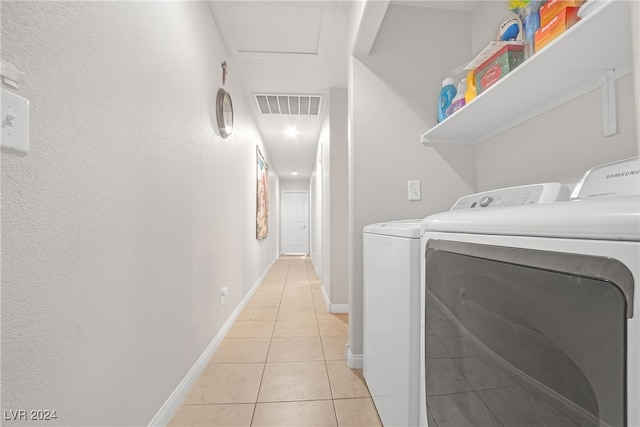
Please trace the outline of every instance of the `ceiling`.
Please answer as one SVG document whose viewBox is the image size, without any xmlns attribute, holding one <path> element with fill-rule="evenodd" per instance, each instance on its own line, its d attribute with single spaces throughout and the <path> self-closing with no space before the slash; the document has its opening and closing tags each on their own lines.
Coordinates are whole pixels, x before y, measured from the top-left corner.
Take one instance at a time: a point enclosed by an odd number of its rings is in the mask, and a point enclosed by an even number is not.
<svg viewBox="0 0 640 427">
<path fill-rule="evenodd" d="M 239 74 L 245 90 L 269 155 L 271 170 L 275 171 L 280 179 L 309 179 L 315 163 L 317 144 L 323 120 L 327 112 L 329 88 L 347 88 L 347 25 L 349 9 L 353 2 L 346 0 L 295 0 L 281 1 L 259 0 L 254 1 L 224 0 L 209 0 L 212 10 L 233 65 L 233 71 Z M 317 115 L 303 114 L 262 114 L 255 95 L 279 95 L 284 99 L 300 100 L 299 95 L 313 95 L 321 97 Z M 470 11 L 478 1 L 394 0 L 393 4 L 404 6 L 415 6 Z M 283 131 L 294 127 L 299 133 L 295 136 L 287 136 Z M 390 0 L 369 0 L 390 4 Z"/>
<path fill-rule="evenodd" d="M 347 15 L 349 2 L 335 0 L 329 1 L 227 1 L 211 0 L 211 8 L 232 61 L 235 72 L 239 73 L 248 98 L 271 161 L 270 167 L 283 179 L 308 179 L 315 164 L 317 143 L 324 116 L 327 111 L 327 99 L 330 87 L 347 87 Z M 255 95 L 280 95 L 281 105 L 271 114 L 262 114 Z M 308 104 L 298 95 L 312 95 L 320 97 L 319 108 L 310 115 L 308 110 L 299 111 Z M 294 127 L 299 133 L 295 136 L 287 136 L 283 131 Z M 283 104 L 288 95 L 290 101 Z"/>
</svg>

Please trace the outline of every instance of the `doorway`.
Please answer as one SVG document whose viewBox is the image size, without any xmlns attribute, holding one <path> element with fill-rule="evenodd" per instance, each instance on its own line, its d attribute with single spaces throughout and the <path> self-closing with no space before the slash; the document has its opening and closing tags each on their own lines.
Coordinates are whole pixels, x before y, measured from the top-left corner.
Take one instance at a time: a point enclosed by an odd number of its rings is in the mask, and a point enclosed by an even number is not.
<svg viewBox="0 0 640 427">
<path fill-rule="evenodd" d="M 281 194 L 281 242 L 283 254 L 309 254 L 309 196 L 308 191 L 298 190 L 283 190 Z"/>
</svg>

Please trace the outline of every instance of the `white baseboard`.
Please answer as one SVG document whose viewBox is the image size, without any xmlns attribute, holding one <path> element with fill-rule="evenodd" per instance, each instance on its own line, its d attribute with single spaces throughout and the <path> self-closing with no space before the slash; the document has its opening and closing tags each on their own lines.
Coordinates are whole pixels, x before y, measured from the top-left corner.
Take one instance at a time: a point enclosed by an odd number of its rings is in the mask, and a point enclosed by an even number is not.
<svg viewBox="0 0 640 427">
<path fill-rule="evenodd" d="M 167 425 L 173 415 L 193 386 L 195 382 L 206 366 L 216 349 L 217 349 L 239 315 L 251 298 L 277 259 L 276 257 L 272 262 L 265 270 L 226 321 L 198 359 L 180 383 L 165 402 L 148 425 L 150 427 L 163 427 Z"/>
<path fill-rule="evenodd" d="M 329 312 L 330 313 L 348 313 L 349 311 L 349 304 L 335 304 L 331 303 L 327 295 L 324 287 L 322 287 L 322 292 L 323 298 Z"/>
<path fill-rule="evenodd" d="M 346 357 L 348 366 L 352 369 L 362 369 L 363 367 L 363 354 L 355 354 L 351 352 L 348 342 L 345 349 L 346 353 Z"/>
<path fill-rule="evenodd" d="M 329 311 L 331 313 L 348 313 L 349 311 L 349 304 L 331 304 Z"/>
<path fill-rule="evenodd" d="M 316 274 L 321 281 L 322 279 L 322 274 L 319 274 L 319 271 L 314 260 L 314 257 L 310 255 L 310 259 L 316 273 Z"/>
</svg>

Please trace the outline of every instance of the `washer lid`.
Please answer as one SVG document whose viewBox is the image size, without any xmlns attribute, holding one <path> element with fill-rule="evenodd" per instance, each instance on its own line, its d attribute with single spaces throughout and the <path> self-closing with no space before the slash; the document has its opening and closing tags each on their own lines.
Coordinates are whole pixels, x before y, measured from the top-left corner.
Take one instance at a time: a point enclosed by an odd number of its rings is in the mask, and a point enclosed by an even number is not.
<svg viewBox="0 0 640 427">
<path fill-rule="evenodd" d="M 434 231 L 479 234 L 531 236 L 610 240 L 640 241 L 640 196 L 632 196 L 618 198 L 568 201 L 546 204 L 498 208 L 484 210 L 463 210 L 446 212 L 426 217 L 422 223 L 422 232 Z"/>
<path fill-rule="evenodd" d="M 420 238 L 421 234 L 421 224 L 422 220 L 418 219 L 413 219 L 411 220 L 404 220 L 381 223 L 371 224 L 364 227 L 363 233 L 370 234 L 375 234 L 389 236 L 409 238 Z"/>
</svg>

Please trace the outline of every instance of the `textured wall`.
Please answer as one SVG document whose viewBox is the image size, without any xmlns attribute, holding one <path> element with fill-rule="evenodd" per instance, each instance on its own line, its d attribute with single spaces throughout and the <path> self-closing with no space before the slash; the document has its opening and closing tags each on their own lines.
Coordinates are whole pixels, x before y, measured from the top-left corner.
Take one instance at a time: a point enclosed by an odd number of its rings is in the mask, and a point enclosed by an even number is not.
<svg viewBox="0 0 640 427">
<path fill-rule="evenodd" d="M 2 2 L 2 61 L 10 62 L 26 73 L 26 81 L 19 93 L 31 100 L 31 153 L 23 155 L 2 151 L 2 410 L 33 409 L 57 410 L 57 425 L 146 425 L 177 386 L 234 309 L 277 254 L 278 181 L 271 176 L 271 232 L 267 241 L 255 241 L 255 145 L 261 141 L 231 63 L 226 87 L 233 95 L 237 126 L 232 136 L 224 141 L 211 129 L 209 104 L 221 82 L 221 61 L 229 60 L 206 2 Z M 219 305 L 219 289 L 226 285 L 230 290 L 225 306 Z"/>
</svg>

